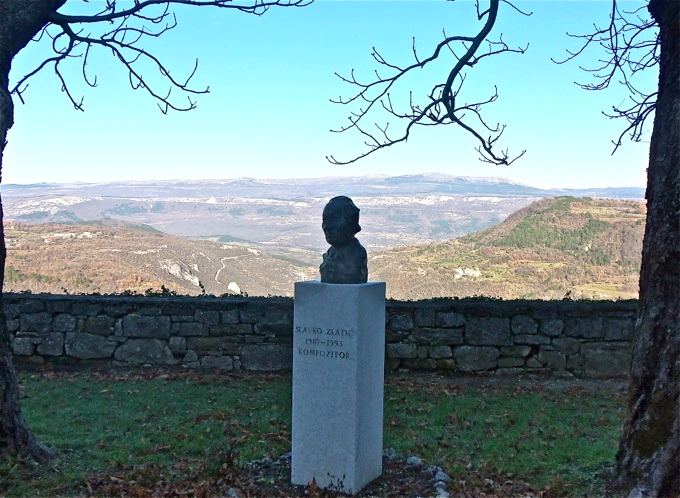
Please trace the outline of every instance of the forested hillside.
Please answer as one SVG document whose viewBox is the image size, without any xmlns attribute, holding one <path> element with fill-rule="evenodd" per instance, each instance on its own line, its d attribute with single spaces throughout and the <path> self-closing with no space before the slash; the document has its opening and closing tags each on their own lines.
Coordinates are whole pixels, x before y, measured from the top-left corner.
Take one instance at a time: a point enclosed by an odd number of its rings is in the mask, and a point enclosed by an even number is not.
<svg viewBox="0 0 680 498">
<path fill-rule="evenodd" d="M 393 298 L 413 299 L 443 296 L 464 296 L 479 295 L 508 298 L 560 299 L 564 297 L 613 299 L 636 297 L 645 214 L 644 203 L 632 201 L 581 199 L 570 197 L 559 197 L 539 201 L 519 210 L 502 223 L 477 233 L 444 243 L 411 247 L 371 254 L 369 263 L 371 279 L 387 280 Z"/>
</svg>

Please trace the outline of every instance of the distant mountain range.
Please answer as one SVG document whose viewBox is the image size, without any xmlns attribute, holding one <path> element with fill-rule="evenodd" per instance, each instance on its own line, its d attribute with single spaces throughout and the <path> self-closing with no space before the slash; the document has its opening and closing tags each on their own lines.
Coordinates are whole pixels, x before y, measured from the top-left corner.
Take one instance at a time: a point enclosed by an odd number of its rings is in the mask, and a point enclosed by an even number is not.
<svg viewBox="0 0 680 498">
<path fill-rule="evenodd" d="M 446 240 L 480 230 L 500 222 L 513 212 L 541 198 L 565 195 L 627 199 L 642 199 L 645 190 L 640 188 L 540 189 L 499 178 L 456 177 L 432 172 L 428 174 L 393 176 L 334 177 L 281 180 L 258 180 L 247 178 L 229 180 L 163 181 L 60 184 L 2 185 L 5 219 L 23 223 L 87 223 L 104 220 L 121 220 L 129 224 L 145 224 L 165 233 L 224 242 L 237 241 L 255 244 L 277 251 L 293 252 L 295 258 L 312 263 L 327 246 L 320 229 L 321 210 L 329 198 L 336 195 L 349 195 L 361 209 L 362 232 L 360 238 L 369 251 Z"/>
<path fill-rule="evenodd" d="M 94 183 L 67 183 L 3 184 L 3 195 L 14 198 L 35 197 L 49 195 L 95 197 L 148 198 L 244 197 L 257 198 L 271 198 L 307 200 L 311 198 L 341 195 L 368 196 L 406 196 L 435 194 L 548 197 L 560 196 L 643 199 L 645 189 L 636 187 L 567 189 L 541 189 L 497 177 L 463 177 L 437 173 L 418 174 L 393 176 L 378 175 L 345 177 L 333 177 L 269 180 L 259 180 L 247 177 L 227 180 L 174 180 Z"/>
<path fill-rule="evenodd" d="M 644 203 L 637 201 L 559 197 L 539 200 L 515 212 L 504 221 L 481 231 L 457 239 L 369 252 L 369 275 L 372 280 L 386 280 L 389 297 L 403 299 L 481 295 L 508 298 L 560 299 L 566 295 L 573 298 L 630 298 L 636 296 L 645 213 Z M 6 221 L 7 254 L 6 290 L 39 292 L 108 293 L 166 288 L 179 293 L 199 294 L 204 291 L 210 294 L 291 295 L 294 281 L 317 279 L 321 250 L 289 249 L 251 242 L 194 240 L 162 233 L 148 226 L 106 220 L 96 222 L 72 224 L 29 224 Z"/>
</svg>

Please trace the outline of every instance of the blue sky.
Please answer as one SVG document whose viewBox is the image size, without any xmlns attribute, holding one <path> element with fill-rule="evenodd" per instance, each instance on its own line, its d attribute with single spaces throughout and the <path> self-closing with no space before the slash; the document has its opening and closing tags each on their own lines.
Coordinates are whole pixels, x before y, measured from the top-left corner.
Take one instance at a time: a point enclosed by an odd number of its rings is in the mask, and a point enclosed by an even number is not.
<svg viewBox="0 0 680 498">
<path fill-rule="evenodd" d="M 107 52 L 100 52 L 89 67 L 98 77 L 99 87 L 91 89 L 82 82 L 76 60 L 69 75 L 69 87 L 75 95 L 84 95 L 85 112 L 74 111 L 50 68 L 31 80 L 23 105 L 16 99 L 15 124 L 9 134 L 3 169 L 3 183 L 131 181 L 161 179 L 287 178 L 338 175 L 441 173 L 471 176 L 497 176 L 540 187 L 645 186 L 649 134 L 641 144 L 626 142 L 613 157 L 610 153 L 624 123 L 601 115 L 626 97 L 618 87 L 602 92 L 585 92 L 573 83 L 589 79 L 579 68 L 601 55 L 593 51 L 574 63 L 557 66 L 549 58 L 563 58 L 566 49 L 578 46 L 565 32 L 588 33 L 594 23 L 605 24 L 611 3 L 605 0 L 518 2 L 519 7 L 534 14 L 525 18 L 503 4 L 492 39 L 501 34 L 510 46 L 530 46 L 524 55 L 508 54 L 486 59 L 470 72 L 466 84 L 468 95 L 484 97 L 497 85 L 500 99 L 486 109 L 486 120 L 508 125 L 500 146 L 511 153 L 527 149 L 526 155 L 511 166 L 495 166 L 479 162 L 473 139 L 455 127 L 417 128 L 408 142 L 377 153 L 350 166 L 332 166 L 325 160 L 328 154 L 344 159 L 363 150 L 361 136 L 329 132 L 345 123 L 348 109 L 328 101 L 353 91 L 334 76 L 334 71 L 369 76 L 376 67 L 369 55 L 373 46 L 395 62 L 409 62 L 413 36 L 421 53 L 427 53 L 445 32 L 470 35 L 478 29 L 472 1 L 398 0 L 355 1 L 321 0 L 303 9 L 273 9 L 261 17 L 208 8 L 177 8 L 179 26 L 149 46 L 179 78 L 189 73 L 196 57 L 200 60 L 194 86 L 210 86 L 210 94 L 197 96 L 198 108 L 190 112 L 163 115 L 149 96 L 129 88 L 125 72 Z M 32 68 L 45 53 L 45 47 L 34 43 L 15 59 L 11 76 L 15 80 Z M 408 87 L 443 81 L 449 66 L 444 64 L 436 71 L 420 74 Z M 628 0 L 623 6 L 630 11 L 643 3 Z M 66 4 L 75 13 L 83 4 L 78 0 Z M 648 86 L 653 87 L 657 74 L 645 74 Z M 395 98 L 409 98 L 407 86 Z M 165 83 L 154 76 L 161 90 Z"/>
</svg>

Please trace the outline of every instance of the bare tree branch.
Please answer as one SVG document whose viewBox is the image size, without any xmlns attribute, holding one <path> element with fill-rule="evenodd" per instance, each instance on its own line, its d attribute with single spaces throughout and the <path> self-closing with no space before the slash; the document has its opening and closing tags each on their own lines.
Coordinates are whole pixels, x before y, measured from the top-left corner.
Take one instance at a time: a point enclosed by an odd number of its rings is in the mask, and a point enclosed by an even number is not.
<svg viewBox="0 0 680 498">
<path fill-rule="evenodd" d="M 414 126 L 456 125 L 472 135 L 479 143 L 478 149 L 482 161 L 507 165 L 523 155 L 524 151 L 514 158 L 510 157 L 507 150 L 497 153 L 493 147 L 502 134 L 504 126 L 489 126 L 482 118 L 480 112 L 482 106 L 494 102 L 498 97 L 497 92 L 485 101 L 460 104 L 459 99 L 465 78 L 464 69 L 472 67 L 484 58 L 503 53 L 524 53 L 527 48 L 510 48 L 501 37 L 496 42 L 487 39 L 496 21 L 500 2 L 507 3 L 524 15 L 530 15 L 521 11 L 505 0 L 489 0 L 488 9 L 481 11 L 479 1 L 476 2 L 478 20 L 486 20 L 475 36 L 444 36 L 428 57 L 423 58 L 417 52 L 415 38 L 412 43 L 413 62 L 405 67 L 387 61 L 374 46 L 371 55 L 385 75 L 376 69 L 374 79 L 367 81 L 359 80 L 352 69 L 348 77 L 335 73 L 341 80 L 356 88 L 355 92 L 348 98 L 339 97 L 331 102 L 346 105 L 366 104 L 357 110 L 351 110 L 348 119 L 349 123 L 331 131 L 339 133 L 354 130 L 365 136 L 366 151 L 345 161 L 327 155 L 327 160 L 334 164 L 346 164 L 354 162 L 379 150 L 407 140 Z M 417 103 L 410 92 L 408 103 L 403 111 L 397 110 L 392 97 L 396 84 L 404 80 L 417 69 L 421 69 L 446 57 L 453 57 L 452 65 L 442 83 L 435 85 L 426 96 L 426 103 Z M 403 128 L 395 134 L 388 134 L 389 121 L 384 125 L 364 123 L 381 110 L 386 115 L 388 120 L 393 118 L 404 123 Z M 487 139 L 476 128 L 486 130 L 489 134 Z M 485 42 L 488 49 L 481 53 L 480 48 Z M 474 125 L 468 122 L 468 116 L 474 120 Z"/>
<path fill-rule="evenodd" d="M 52 49 L 55 55 L 44 60 L 20 79 L 11 90 L 23 102 L 23 95 L 28 87 L 28 80 L 48 66 L 52 66 L 62 86 L 62 90 L 77 110 L 83 110 L 83 99 L 76 99 L 70 89 L 61 67 L 64 62 L 72 58 L 80 59 L 82 76 L 87 85 L 97 87 L 97 76 L 88 73 L 87 66 L 93 50 L 99 48 L 107 50 L 122 64 L 127 72 L 131 88 L 144 90 L 157 101 L 161 112 L 166 113 L 170 110 L 187 111 L 196 107 L 196 103 L 189 95 L 207 93 L 210 88 L 196 88 L 192 86 L 192 78 L 197 72 L 198 60 L 186 78 L 177 78 L 166 64 L 141 45 L 150 38 L 157 38 L 176 27 L 178 22 L 171 9 L 172 5 L 207 6 L 233 10 L 255 15 L 262 15 L 272 7 L 301 7 L 311 4 L 313 0 L 136 0 L 131 7 L 126 3 L 127 8 L 120 8 L 115 0 L 106 0 L 103 8 L 93 15 L 67 15 L 56 12 L 51 15 L 50 22 L 34 40 L 38 41 L 46 36 L 52 38 Z M 186 102 L 177 101 L 172 91 L 173 87 L 188 96 Z"/>
<path fill-rule="evenodd" d="M 645 8 L 629 11 L 620 10 L 617 0 L 612 0 L 612 6 L 608 25 L 603 27 L 593 26 L 594 31 L 586 35 L 567 34 L 583 42 L 577 51 L 567 51 L 568 56 L 561 60 L 552 60 L 558 64 L 564 64 L 583 54 L 589 48 L 595 45 L 604 50 L 605 58 L 598 60 L 598 65 L 594 67 L 580 67 L 591 75 L 595 82 L 588 83 L 575 83 L 582 88 L 588 90 L 605 90 L 612 82 L 621 84 L 629 91 L 629 104 L 614 106 L 611 113 L 603 113 L 611 119 L 624 118 L 628 123 L 617 139 L 613 141 L 614 147 L 612 154 L 617 150 L 626 134 L 635 142 L 640 142 L 646 130 L 647 118 L 655 111 L 657 91 L 645 91 L 639 87 L 637 77 L 641 71 L 659 65 L 659 35 L 657 23 L 650 19 Z"/>
</svg>

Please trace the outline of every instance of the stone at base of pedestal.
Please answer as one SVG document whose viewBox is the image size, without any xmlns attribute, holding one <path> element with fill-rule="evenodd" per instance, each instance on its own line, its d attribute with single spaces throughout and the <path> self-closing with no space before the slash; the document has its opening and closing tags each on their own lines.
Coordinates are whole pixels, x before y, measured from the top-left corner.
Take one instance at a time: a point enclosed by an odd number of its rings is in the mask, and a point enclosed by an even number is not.
<svg viewBox="0 0 680 498">
<path fill-rule="evenodd" d="M 313 281 L 295 283 L 293 350 L 293 383 L 291 480 L 293 484 L 308 485 L 314 480 L 319 487 L 354 494 L 382 473 L 383 402 L 385 334 L 385 282 L 371 282 L 364 284 L 329 284 Z"/>
</svg>

